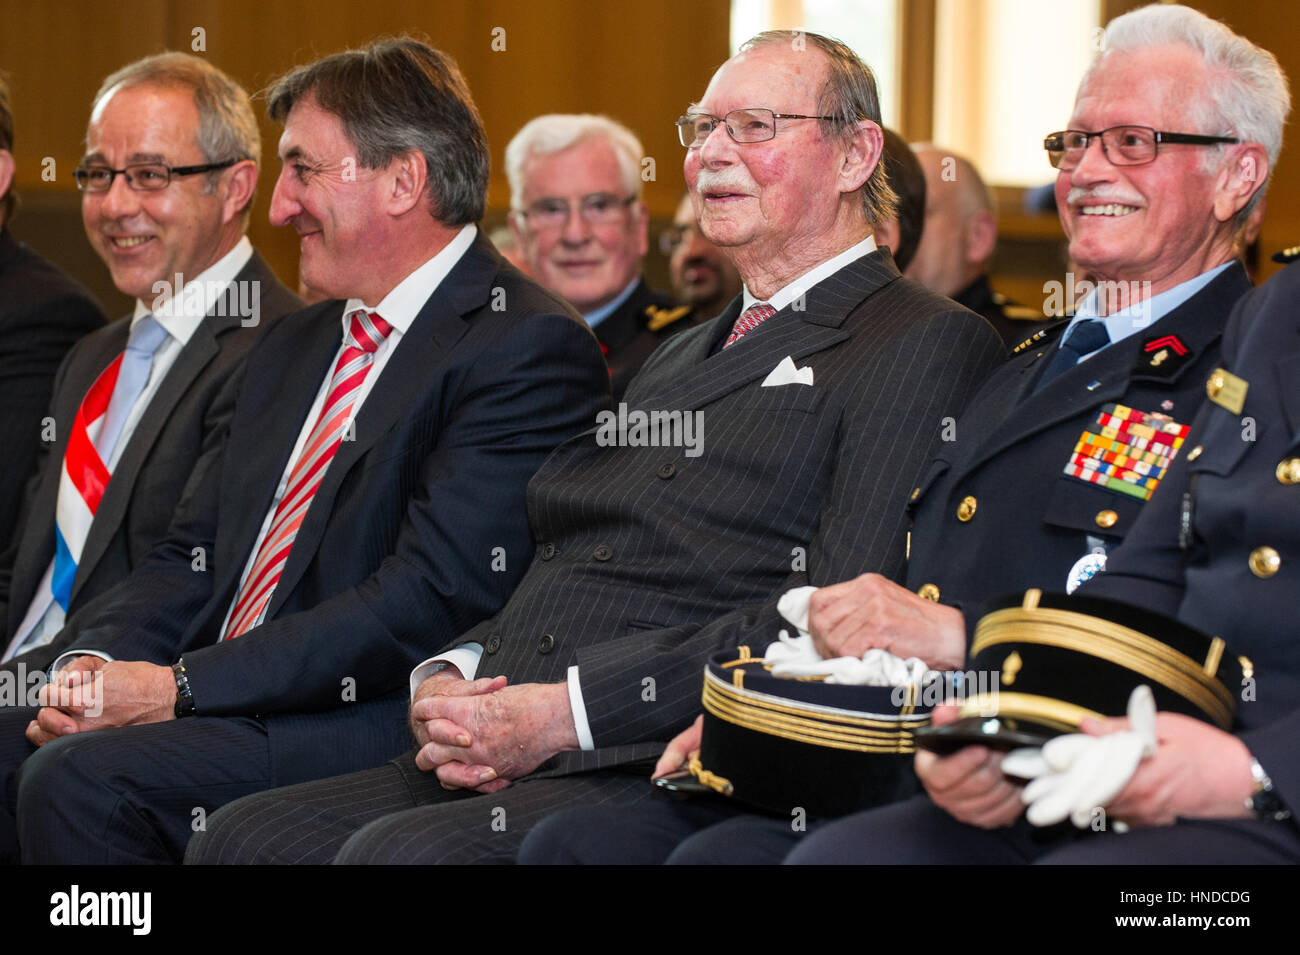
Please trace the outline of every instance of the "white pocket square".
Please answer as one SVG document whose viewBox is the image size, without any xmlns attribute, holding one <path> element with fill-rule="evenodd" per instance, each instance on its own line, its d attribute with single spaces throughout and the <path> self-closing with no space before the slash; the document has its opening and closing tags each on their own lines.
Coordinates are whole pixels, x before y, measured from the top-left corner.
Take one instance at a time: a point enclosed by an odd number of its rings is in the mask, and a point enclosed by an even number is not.
<svg viewBox="0 0 1300 955">
<path fill-rule="evenodd" d="M 773 369 L 762 383 L 761 387 L 774 387 L 792 384 L 802 384 L 812 386 L 814 382 L 814 374 L 810 365 L 797 369 L 791 356 L 787 356 Z"/>
</svg>

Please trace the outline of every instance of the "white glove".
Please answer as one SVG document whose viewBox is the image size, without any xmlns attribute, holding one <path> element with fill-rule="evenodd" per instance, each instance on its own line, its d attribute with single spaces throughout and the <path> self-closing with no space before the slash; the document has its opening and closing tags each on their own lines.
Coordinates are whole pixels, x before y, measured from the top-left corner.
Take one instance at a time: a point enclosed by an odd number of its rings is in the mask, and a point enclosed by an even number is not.
<svg viewBox="0 0 1300 955">
<path fill-rule="evenodd" d="M 1088 828 L 1094 809 L 1107 805 L 1129 782 L 1143 758 L 1156 752 L 1155 705 L 1149 686 L 1136 687 L 1127 703 L 1131 729 L 1097 737 L 1084 734 L 1069 734 L 1052 739 L 1042 747 L 1014 750 L 1005 756 L 1000 768 L 1007 774 L 1034 780 L 1023 790 L 1022 799 L 1029 806 L 1026 815 L 1031 824 L 1038 826 L 1052 825 L 1068 817 L 1078 828 Z"/>
</svg>

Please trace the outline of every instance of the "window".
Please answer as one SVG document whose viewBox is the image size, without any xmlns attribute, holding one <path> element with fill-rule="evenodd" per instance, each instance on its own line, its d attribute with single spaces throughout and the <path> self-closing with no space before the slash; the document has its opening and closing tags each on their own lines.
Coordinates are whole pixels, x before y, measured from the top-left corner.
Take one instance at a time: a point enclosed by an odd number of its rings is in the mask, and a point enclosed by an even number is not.
<svg viewBox="0 0 1300 955">
<path fill-rule="evenodd" d="M 876 77 L 881 99 L 882 118 L 886 126 L 897 126 L 900 86 L 898 71 L 899 0 L 731 0 L 731 48 L 733 55 L 741 43 L 760 32 L 771 29 L 806 30 L 835 38 L 847 44 L 870 66 Z"/>
</svg>

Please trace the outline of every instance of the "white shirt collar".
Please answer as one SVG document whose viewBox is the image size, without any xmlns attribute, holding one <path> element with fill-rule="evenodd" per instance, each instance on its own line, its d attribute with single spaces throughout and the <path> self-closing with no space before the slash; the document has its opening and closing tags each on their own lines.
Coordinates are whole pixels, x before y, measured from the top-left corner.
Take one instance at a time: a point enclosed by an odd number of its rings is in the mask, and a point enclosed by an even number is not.
<svg viewBox="0 0 1300 955">
<path fill-rule="evenodd" d="M 154 285 L 155 298 L 150 304 L 137 298 L 132 321 L 132 326 L 146 315 L 152 314 L 161 326 L 174 338 L 184 345 L 253 255 L 253 248 L 247 236 L 243 237 L 220 259 L 196 277 L 187 281 L 177 290 L 178 280 L 183 280 L 183 276 L 170 276 Z"/>
<path fill-rule="evenodd" d="M 875 251 L 877 247 L 873 235 L 868 235 L 864 240 L 816 266 L 779 290 L 766 300 L 775 310 L 779 311 L 831 275 L 858 259 Z M 743 310 L 759 301 L 746 286 L 743 290 Z"/>
<path fill-rule="evenodd" d="M 430 297 L 473 243 L 478 230 L 474 224 L 468 224 L 441 250 L 401 281 L 375 306 L 369 306 L 360 299 L 350 298 L 346 302 L 341 319 L 344 336 L 347 334 L 350 315 L 359 310 L 376 312 L 399 333 L 405 333 Z"/>
</svg>

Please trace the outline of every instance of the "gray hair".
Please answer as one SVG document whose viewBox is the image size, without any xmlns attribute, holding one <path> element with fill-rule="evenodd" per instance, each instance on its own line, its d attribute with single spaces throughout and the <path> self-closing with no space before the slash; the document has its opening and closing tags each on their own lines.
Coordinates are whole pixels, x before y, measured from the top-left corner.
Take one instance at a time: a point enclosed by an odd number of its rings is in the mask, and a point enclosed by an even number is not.
<svg viewBox="0 0 1300 955">
<path fill-rule="evenodd" d="M 357 153 L 357 162 L 369 169 L 385 168 L 395 157 L 417 150 L 424 156 L 428 173 L 428 197 L 433 218 L 451 228 L 478 221 L 484 214 L 489 170 L 487 135 L 464 78 L 453 58 L 410 36 L 379 40 L 362 49 L 342 51 L 291 71 L 272 84 L 267 94 L 271 118 L 282 123 L 296 102 L 309 98 L 322 109 L 337 116 Z"/>
<path fill-rule="evenodd" d="M 883 129 L 876 80 L 870 68 L 850 47 L 840 41 L 811 32 L 780 30 L 759 33 L 740 46 L 742 52 L 766 45 L 808 43 L 820 50 L 827 57 L 827 79 L 818 96 L 817 113 L 834 119 L 821 121 L 824 132 L 846 144 L 853 139 L 849 129 L 865 118 Z M 868 223 L 874 227 L 897 216 L 898 197 L 889 184 L 883 155 L 861 191 L 864 212 Z"/>
<path fill-rule="evenodd" d="M 1080 89 L 1100 66 L 1106 54 L 1160 46 L 1182 46 L 1197 50 L 1210 74 L 1208 101 L 1196 103 L 1197 118 L 1206 134 L 1231 135 L 1264 146 L 1271 172 L 1276 166 L 1283 139 L 1283 127 L 1291 105 L 1288 81 L 1275 56 L 1203 13 L 1182 5 L 1153 4 L 1117 17 L 1107 25 L 1101 42 L 1102 55 L 1095 59 L 1085 75 Z M 1237 222 L 1242 224 L 1263 196 L 1268 181 L 1264 181 L 1238 215 Z M 1222 152 L 1209 151 L 1206 168 L 1212 168 L 1213 158 Z"/>
<path fill-rule="evenodd" d="M 107 77 L 101 85 L 92 102 L 92 113 L 106 97 L 116 90 L 146 85 L 185 87 L 191 90 L 199 117 L 197 145 L 206 162 L 222 162 L 228 159 L 250 160 L 259 166 L 261 154 L 260 134 L 247 92 L 228 75 L 205 59 L 184 52 L 164 52 L 132 62 Z M 207 176 L 208 190 L 213 188 L 222 171 L 214 171 Z M 246 217 L 253 201 L 253 195 L 241 211 Z"/>
<path fill-rule="evenodd" d="M 565 150 L 586 139 L 597 139 L 609 145 L 618 161 L 626 193 L 639 199 L 642 191 L 640 166 L 644 153 L 641 141 L 630 129 L 605 116 L 590 114 L 548 114 L 535 118 L 524 125 L 508 144 L 505 154 L 506 172 L 511 192 L 511 207 L 516 211 L 522 210 L 525 184 L 525 165 L 530 157 L 551 155 Z"/>
</svg>

